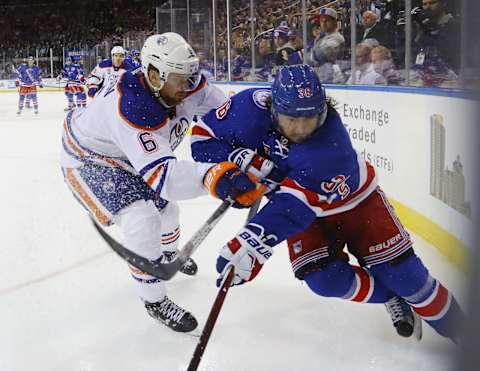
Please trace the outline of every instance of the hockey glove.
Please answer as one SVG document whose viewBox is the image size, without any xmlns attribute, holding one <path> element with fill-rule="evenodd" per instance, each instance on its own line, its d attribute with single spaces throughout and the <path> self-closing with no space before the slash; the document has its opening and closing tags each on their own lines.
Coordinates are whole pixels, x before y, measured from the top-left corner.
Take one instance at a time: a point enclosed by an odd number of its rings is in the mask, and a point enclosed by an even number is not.
<svg viewBox="0 0 480 371">
<path fill-rule="evenodd" d="M 19 87 L 20 84 L 18 80 L 15 81 L 15 86 L 18 87 Z"/>
<path fill-rule="evenodd" d="M 252 280 L 256 277 L 266 261 L 273 253 L 273 249 L 264 243 L 259 236 L 247 228 L 243 228 L 238 235 L 221 248 L 216 263 L 216 269 L 219 274 L 216 285 L 220 287 L 224 277 L 228 271 L 230 266 L 234 265 L 235 275 L 231 285 L 239 285 Z"/>
<path fill-rule="evenodd" d="M 229 156 L 229 160 L 238 166 L 242 171 L 250 173 L 257 177 L 261 182 L 267 186 L 268 190 L 274 190 L 282 182 L 286 175 L 271 161 L 255 153 L 253 150 L 244 148 L 237 148 Z"/>
<path fill-rule="evenodd" d="M 43 83 L 40 83 L 39 86 L 39 88 L 43 89 L 44 87 Z"/>
<path fill-rule="evenodd" d="M 98 89 L 95 87 L 91 87 L 90 89 L 89 87 L 87 94 L 90 98 L 94 98 L 95 94 L 96 94 Z"/>
<path fill-rule="evenodd" d="M 257 184 L 253 176 L 244 173 L 233 163 L 225 161 L 211 167 L 206 173 L 203 181 L 205 186 L 213 196 L 225 200 L 234 200 L 233 207 L 238 208 L 243 208 L 250 207 L 257 199 L 261 198 L 265 190 L 265 186 Z"/>
</svg>

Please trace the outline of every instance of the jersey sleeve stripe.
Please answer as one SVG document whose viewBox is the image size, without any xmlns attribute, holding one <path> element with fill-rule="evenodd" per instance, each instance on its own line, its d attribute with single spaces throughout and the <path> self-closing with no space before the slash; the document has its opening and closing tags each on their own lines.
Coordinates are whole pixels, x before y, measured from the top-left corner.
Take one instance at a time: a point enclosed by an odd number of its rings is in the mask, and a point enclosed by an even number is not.
<svg viewBox="0 0 480 371">
<path fill-rule="evenodd" d="M 201 119 L 192 127 L 191 142 L 194 143 L 198 141 L 208 140 L 216 137 L 213 131 L 209 126 L 204 123 L 202 119 Z"/>
<path fill-rule="evenodd" d="M 372 166 L 367 163 L 367 171 L 366 180 L 362 186 L 356 191 L 352 193 L 344 199 L 332 202 L 329 201 L 326 196 L 307 189 L 289 177 L 283 181 L 280 188 L 279 193 L 286 193 L 291 194 L 304 203 L 316 213 L 318 217 L 336 214 L 352 209 L 367 197 L 377 188 L 375 172 Z"/>
<path fill-rule="evenodd" d="M 168 171 L 169 165 L 168 161 L 164 166 L 163 164 L 163 170 L 161 173 L 161 178 L 160 178 L 156 187 L 151 187 L 154 188 L 156 192 L 160 193 L 162 189 L 165 182 Z"/>
<path fill-rule="evenodd" d="M 147 184 L 151 187 L 154 182 L 155 182 L 158 177 L 159 173 L 162 171 L 163 167 L 163 165 L 159 165 L 153 172 L 151 176 L 147 179 Z"/>
<path fill-rule="evenodd" d="M 139 174 L 143 177 L 150 171 L 158 165 L 163 163 L 167 161 L 176 158 L 173 156 L 164 156 L 166 157 L 159 158 L 143 167 L 139 172 Z"/>
</svg>

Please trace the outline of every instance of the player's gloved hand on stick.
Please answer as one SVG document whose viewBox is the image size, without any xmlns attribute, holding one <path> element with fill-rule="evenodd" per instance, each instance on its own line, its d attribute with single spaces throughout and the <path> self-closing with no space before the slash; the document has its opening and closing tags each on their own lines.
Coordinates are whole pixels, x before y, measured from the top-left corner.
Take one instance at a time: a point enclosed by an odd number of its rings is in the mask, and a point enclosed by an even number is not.
<svg viewBox="0 0 480 371">
<path fill-rule="evenodd" d="M 92 87 L 88 89 L 87 95 L 91 98 L 93 98 L 97 92 L 98 89 L 96 87 Z"/>
<path fill-rule="evenodd" d="M 266 184 L 269 190 L 274 190 L 283 181 L 286 176 L 274 163 L 274 162 L 259 155 L 250 149 L 244 148 L 237 148 L 229 156 L 229 160 L 238 166 L 242 171 L 250 173 L 259 178 L 262 183 Z"/>
<path fill-rule="evenodd" d="M 234 200 L 233 207 L 238 208 L 244 208 L 252 206 L 257 199 L 261 198 L 266 187 L 257 183 L 253 176 L 244 173 L 233 163 L 225 161 L 211 167 L 206 173 L 203 181 L 205 186 L 213 196 L 225 200 Z"/>
<path fill-rule="evenodd" d="M 245 227 L 238 234 L 238 235 L 221 248 L 216 263 L 216 271 L 220 274 L 217 280 L 217 286 L 220 287 L 224 277 L 228 272 L 229 269 L 232 264 L 235 270 L 235 275 L 231 285 L 240 285 L 246 282 L 253 280 L 259 272 L 268 258 L 272 256 L 273 252 L 272 248 L 264 243 L 258 235 L 249 228 Z"/>
<path fill-rule="evenodd" d="M 39 85 L 39 88 L 43 88 L 44 86 L 41 82 Z"/>
</svg>

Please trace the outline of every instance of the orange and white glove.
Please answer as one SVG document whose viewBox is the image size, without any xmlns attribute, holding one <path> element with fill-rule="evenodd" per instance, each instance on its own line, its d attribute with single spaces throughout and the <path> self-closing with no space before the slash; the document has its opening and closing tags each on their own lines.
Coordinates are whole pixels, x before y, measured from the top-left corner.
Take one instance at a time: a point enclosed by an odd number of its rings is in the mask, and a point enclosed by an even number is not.
<svg viewBox="0 0 480 371">
<path fill-rule="evenodd" d="M 257 199 L 261 198 L 266 188 L 264 185 L 259 184 L 253 175 L 248 175 L 243 172 L 233 163 L 226 161 L 212 166 L 207 172 L 204 177 L 203 183 L 206 188 L 213 196 L 221 199 L 234 201 L 232 206 L 236 208 L 246 208 L 252 206 Z"/>
</svg>

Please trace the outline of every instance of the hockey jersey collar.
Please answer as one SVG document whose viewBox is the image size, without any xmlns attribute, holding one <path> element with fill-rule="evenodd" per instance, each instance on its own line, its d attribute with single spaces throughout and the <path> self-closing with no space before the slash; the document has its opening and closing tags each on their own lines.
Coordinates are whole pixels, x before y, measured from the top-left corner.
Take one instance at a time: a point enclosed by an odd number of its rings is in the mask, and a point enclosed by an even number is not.
<svg viewBox="0 0 480 371">
<path fill-rule="evenodd" d="M 118 111 L 121 118 L 130 126 L 139 129 L 150 131 L 158 130 L 166 124 L 169 119 L 167 111 L 149 91 L 143 79 L 143 75 L 138 76 L 126 71 L 120 79 L 117 85 L 117 90 L 119 94 L 118 103 Z"/>
</svg>

